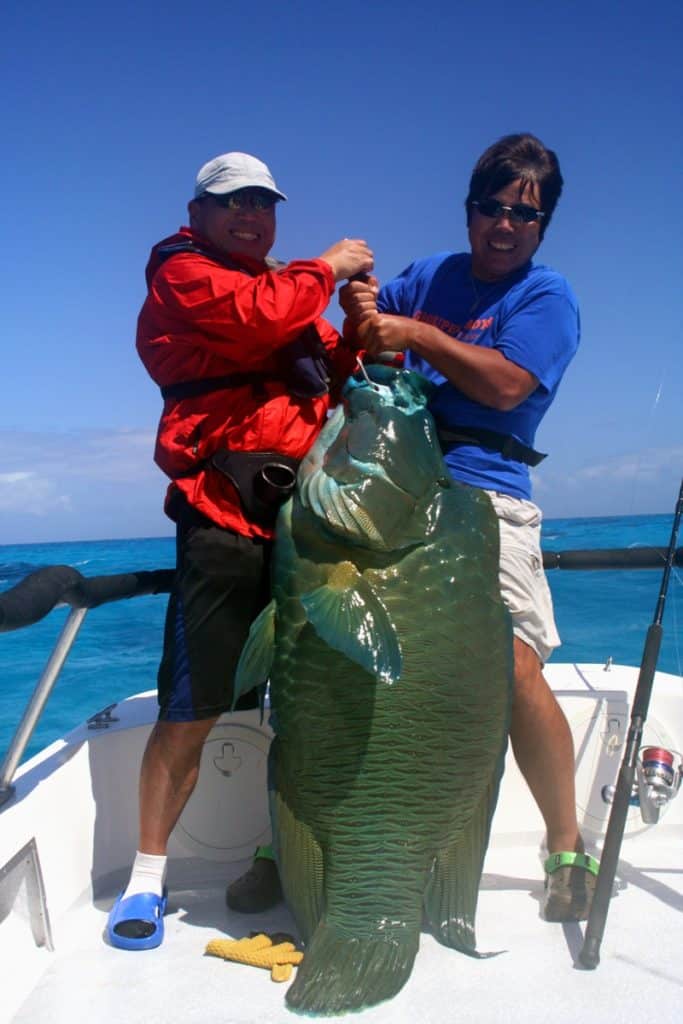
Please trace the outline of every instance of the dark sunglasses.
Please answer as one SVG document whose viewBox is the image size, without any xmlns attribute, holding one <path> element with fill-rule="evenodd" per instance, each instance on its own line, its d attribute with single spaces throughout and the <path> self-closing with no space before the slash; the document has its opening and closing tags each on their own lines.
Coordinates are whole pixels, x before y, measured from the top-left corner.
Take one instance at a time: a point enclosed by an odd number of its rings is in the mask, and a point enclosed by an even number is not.
<svg viewBox="0 0 683 1024">
<path fill-rule="evenodd" d="M 470 205 L 477 208 L 481 214 L 489 218 L 497 218 L 507 215 L 511 221 L 519 223 L 531 223 L 541 220 L 546 214 L 529 205 L 520 203 L 512 206 L 504 205 L 494 198 L 478 200 L 473 200 Z"/>
<path fill-rule="evenodd" d="M 230 210 L 242 210 L 249 206 L 256 211 L 263 211 L 271 209 L 279 199 L 271 193 L 246 190 L 241 190 L 223 195 L 210 193 L 213 200 L 221 207 Z"/>
</svg>

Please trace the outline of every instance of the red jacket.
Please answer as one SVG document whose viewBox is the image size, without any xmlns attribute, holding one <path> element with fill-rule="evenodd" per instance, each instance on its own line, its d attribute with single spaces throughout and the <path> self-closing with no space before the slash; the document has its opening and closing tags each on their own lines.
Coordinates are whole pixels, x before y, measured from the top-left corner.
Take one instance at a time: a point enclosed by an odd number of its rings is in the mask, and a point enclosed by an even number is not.
<svg viewBox="0 0 683 1024">
<path fill-rule="evenodd" d="M 257 384 L 246 382 L 193 397 L 166 398 L 158 430 L 154 460 L 173 481 L 167 493 L 167 507 L 174 490 L 181 490 L 190 504 L 213 521 L 246 536 L 270 537 L 273 530 L 248 520 L 232 482 L 217 470 L 196 467 L 217 450 L 274 451 L 300 459 L 310 448 L 325 420 L 331 397 L 294 398 L 283 379 L 283 348 L 295 340 L 308 325 L 314 325 L 332 361 L 333 384 L 340 384 L 354 368 L 355 355 L 331 325 L 320 317 L 336 287 L 332 271 L 323 259 L 294 261 L 276 271 L 242 256 L 230 257 L 238 267 L 226 267 L 207 242 L 185 227 L 179 233 L 154 246 L 146 271 L 148 294 L 138 319 L 137 350 L 150 375 L 159 387 L 238 373 L 264 374 Z M 178 251 L 169 256 L 169 247 L 185 248 L 195 244 L 202 252 Z"/>
</svg>

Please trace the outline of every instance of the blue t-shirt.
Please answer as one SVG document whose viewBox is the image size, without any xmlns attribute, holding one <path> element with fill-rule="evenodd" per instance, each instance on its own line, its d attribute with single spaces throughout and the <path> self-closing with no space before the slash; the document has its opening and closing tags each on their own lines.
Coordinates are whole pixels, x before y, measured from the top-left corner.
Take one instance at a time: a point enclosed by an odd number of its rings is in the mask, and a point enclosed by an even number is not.
<svg viewBox="0 0 683 1024">
<path fill-rule="evenodd" d="M 423 358 L 407 350 L 405 367 L 418 371 L 437 385 L 429 406 L 439 427 L 476 426 L 512 436 L 533 448 L 537 428 L 554 398 L 563 374 L 577 349 L 579 341 L 579 317 L 577 301 L 566 279 L 550 268 L 530 263 L 500 282 L 488 283 L 472 277 L 470 254 L 443 253 L 415 262 L 381 289 L 378 300 L 378 310 L 425 321 L 462 342 L 494 348 L 539 379 L 539 386 L 512 411 L 499 411 L 468 398 Z M 532 495 L 528 465 L 481 446 L 457 445 L 446 452 L 445 459 L 452 477 L 465 483 L 527 499 Z"/>
</svg>

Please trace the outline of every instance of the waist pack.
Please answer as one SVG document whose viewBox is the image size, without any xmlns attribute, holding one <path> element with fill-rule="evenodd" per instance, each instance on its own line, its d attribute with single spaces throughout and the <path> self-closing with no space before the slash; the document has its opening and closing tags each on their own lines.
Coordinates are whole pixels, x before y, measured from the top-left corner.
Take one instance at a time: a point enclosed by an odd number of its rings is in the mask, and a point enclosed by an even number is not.
<svg viewBox="0 0 683 1024">
<path fill-rule="evenodd" d="M 245 512 L 249 518 L 260 525 L 269 526 L 274 524 L 279 508 L 293 493 L 296 483 L 296 475 L 300 460 L 273 452 L 250 452 L 221 449 L 212 454 L 201 468 L 212 467 L 227 477 L 235 486 Z"/>
</svg>

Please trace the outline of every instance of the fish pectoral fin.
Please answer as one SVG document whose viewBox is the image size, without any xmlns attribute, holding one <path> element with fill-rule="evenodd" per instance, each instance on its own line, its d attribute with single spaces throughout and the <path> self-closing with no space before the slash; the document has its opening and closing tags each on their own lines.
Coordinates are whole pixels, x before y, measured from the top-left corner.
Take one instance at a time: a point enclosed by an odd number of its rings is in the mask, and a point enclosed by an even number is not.
<svg viewBox="0 0 683 1024">
<path fill-rule="evenodd" d="M 397 634 L 385 607 L 369 585 L 351 563 L 343 562 L 335 566 L 327 583 L 301 597 L 307 618 L 320 638 L 331 647 L 359 665 L 369 673 L 388 683 L 395 683 L 401 675 L 402 659 Z"/>
<path fill-rule="evenodd" d="M 233 708 L 241 695 L 256 687 L 265 683 L 270 673 L 274 657 L 275 603 L 273 599 L 255 619 L 251 626 L 247 640 L 241 654 L 235 675 L 234 685 Z"/>
</svg>

